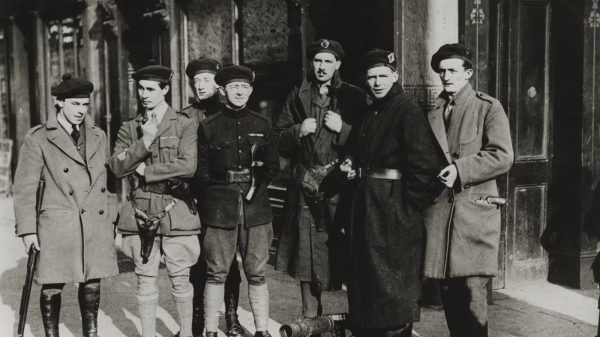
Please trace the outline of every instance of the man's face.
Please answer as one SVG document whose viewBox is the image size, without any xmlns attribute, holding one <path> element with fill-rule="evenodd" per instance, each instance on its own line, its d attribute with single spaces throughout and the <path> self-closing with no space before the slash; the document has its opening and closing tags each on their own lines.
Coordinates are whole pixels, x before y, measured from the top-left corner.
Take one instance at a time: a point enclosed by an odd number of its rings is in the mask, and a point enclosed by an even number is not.
<svg viewBox="0 0 600 337">
<path fill-rule="evenodd" d="M 224 88 L 220 88 L 221 93 L 226 97 L 227 103 L 231 106 L 235 108 L 240 108 L 244 106 L 247 102 L 252 92 L 253 88 L 249 83 L 243 82 L 232 82 L 227 84 Z"/>
<path fill-rule="evenodd" d="M 333 77 L 335 70 L 338 70 L 341 65 L 341 61 L 337 60 L 333 54 L 329 53 L 318 53 L 313 57 L 312 63 L 314 74 L 318 82 L 323 83 L 327 82 Z"/>
<path fill-rule="evenodd" d="M 161 89 L 159 85 L 159 82 L 150 80 L 139 80 L 138 83 L 138 92 L 140 100 L 143 106 L 147 109 L 152 110 L 160 104 L 165 100 L 165 95 L 169 92 L 169 87 L 168 85 Z"/>
<path fill-rule="evenodd" d="M 59 113 L 70 123 L 76 125 L 80 125 L 83 121 L 85 117 L 89 110 L 89 106 L 90 98 L 68 98 L 64 100 L 58 100 L 57 103 L 61 108 Z"/>
<path fill-rule="evenodd" d="M 398 79 L 399 75 L 398 72 L 394 71 L 390 68 L 385 66 L 381 66 L 379 67 L 375 67 L 368 70 L 366 76 L 366 81 L 371 91 L 376 98 L 381 98 L 385 97 L 394 84 Z"/>
<path fill-rule="evenodd" d="M 450 58 L 452 59 L 446 59 L 441 61 L 439 67 L 439 75 L 445 90 L 449 94 L 454 94 L 464 87 L 467 84 L 473 73 L 472 69 L 465 70 L 464 61 L 460 59 Z"/>
<path fill-rule="evenodd" d="M 201 73 L 194 76 L 194 85 L 196 98 L 200 101 L 208 99 L 212 97 L 217 91 L 218 87 L 214 80 L 215 75 L 211 73 Z"/>
</svg>

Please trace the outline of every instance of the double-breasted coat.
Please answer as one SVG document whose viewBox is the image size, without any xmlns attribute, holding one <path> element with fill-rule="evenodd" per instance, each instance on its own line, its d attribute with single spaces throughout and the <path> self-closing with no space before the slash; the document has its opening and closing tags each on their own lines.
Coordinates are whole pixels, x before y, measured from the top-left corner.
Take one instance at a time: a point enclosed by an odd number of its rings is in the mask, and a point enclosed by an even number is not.
<svg viewBox="0 0 600 337">
<path fill-rule="evenodd" d="M 341 116 L 342 122 L 341 132 L 337 134 L 324 127 L 319 134 L 313 133 L 306 137 L 309 141 L 301 142 L 299 136 L 302 123 L 306 118 L 315 118 L 312 113 L 311 87 L 315 85 L 311 75 L 305 79 L 300 87 L 295 89 L 288 95 L 282 112 L 275 126 L 276 130 L 280 133 L 279 150 L 281 156 L 290 160 L 291 177 L 288 184 L 288 196 L 284 205 L 283 220 L 277 252 L 276 269 L 286 271 L 293 277 L 301 281 L 314 281 L 318 290 L 332 290 L 341 288 L 344 272 L 342 263 L 345 258 L 344 248 L 346 241 L 341 231 L 348 221 L 349 195 L 344 193 L 326 197 L 322 202 L 323 219 L 315 219 L 314 215 L 302 202 L 302 189 L 300 185 L 306 170 L 317 165 L 323 166 L 337 159 L 343 158 L 348 152 L 346 143 L 352 131 L 353 126 L 359 122 L 368 105 L 368 97 L 364 91 L 341 80 L 336 72 L 332 80 L 330 92 L 330 109 Z M 315 231 L 315 221 L 324 221 L 326 231 Z M 336 213 L 339 204 L 343 212 Z"/>
<path fill-rule="evenodd" d="M 117 178 L 123 178 L 132 173 L 143 161 L 146 165 L 144 180 L 150 184 L 163 181 L 172 178 L 191 178 L 196 170 L 197 160 L 197 143 L 196 123 L 184 112 L 178 113 L 169 106 L 158 127 L 156 136 L 149 149 L 146 148 L 141 136 L 141 130 L 142 116 L 140 115 L 123 123 L 118 135 L 113 155 L 110 159 L 109 164 Z M 200 220 L 197 214 L 192 214 L 185 202 L 179 201 L 160 222 L 160 226 L 157 233 L 161 235 L 176 236 L 199 234 L 200 230 Z M 145 210 L 150 215 L 155 215 L 164 210 L 173 200 L 173 196 L 166 194 L 157 194 L 144 191 L 138 187 L 135 198 L 141 210 Z M 128 199 L 122 203 L 118 226 L 119 232 L 123 234 L 134 234 L 138 232 L 134 209 L 131 203 Z"/>
<path fill-rule="evenodd" d="M 357 328 L 384 328 L 418 321 L 420 317 L 421 272 L 423 239 L 423 220 L 420 212 L 435 198 L 436 177 L 440 167 L 439 157 L 436 153 L 434 138 L 424 115 L 420 108 L 402 93 L 400 85 L 396 83 L 384 98 L 374 101 L 361 126 L 353 162 L 355 168 L 368 169 L 388 169 L 399 170 L 402 175 L 400 180 L 378 179 L 368 177 L 354 178 L 355 194 L 352 210 L 351 245 L 351 273 L 348 288 L 351 322 Z"/>
<path fill-rule="evenodd" d="M 498 275 L 498 250 L 500 237 L 501 215 L 500 210 L 497 206 L 483 202 L 489 196 L 498 196 L 496 177 L 507 172 L 513 163 L 513 152 L 508 119 L 499 101 L 483 93 L 474 91 L 469 83 L 455 95 L 451 120 L 447 133 L 444 124 L 444 108 L 449 99 L 443 93 L 436 100 L 436 107 L 428 113 L 429 123 L 436 137 L 440 156 L 446 166 L 452 164 L 456 165 L 458 177 L 453 189 L 445 188 L 430 207 L 426 208 L 424 214 L 426 234 L 426 246 L 424 272 L 425 277 L 440 279 L 451 277 Z M 450 222 L 449 219 L 453 202 L 454 212 Z"/>
<path fill-rule="evenodd" d="M 116 215 L 116 197 L 109 197 L 107 182 L 109 149 L 105 133 L 97 126 L 93 124 L 91 116 L 87 116 L 80 128 L 85 128 L 85 158 L 82 158 L 70 136 L 58 123 L 56 114 L 52 114 L 45 124 L 32 128 L 27 134 L 21 150 L 14 183 L 14 205 L 16 220 L 16 235 L 21 236 L 37 233 L 40 245 L 39 259 L 35 274 L 35 281 L 39 284 L 84 282 L 88 280 L 108 277 L 118 275 L 118 270 L 114 237 L 114 219 Z M 40 178 L 46 182 L 38 223 L 36 223 L 36 194 Z"/>
</svg>

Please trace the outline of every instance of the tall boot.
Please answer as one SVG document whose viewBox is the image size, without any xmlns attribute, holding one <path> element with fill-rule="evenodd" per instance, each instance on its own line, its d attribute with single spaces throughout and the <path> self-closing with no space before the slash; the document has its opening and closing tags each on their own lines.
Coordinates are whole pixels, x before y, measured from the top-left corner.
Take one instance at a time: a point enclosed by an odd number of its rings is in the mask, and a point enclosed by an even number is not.
<svg viewBox="0 0 600 337">
<path fill-rule="evenodd" d="M 269 292 L 268 287 L 266 283 L 256 286 L 248 285 L 249 291 L 249 297 L 251 308 L 253 313 L 256 330 L 256 335 L 263 336 L 270 336 L 268 333 L 269 305 Z"/>
<path fill-rule="evenodd" d="M 45 335 L 47 337 L 59 337 L 59 319 L 62 299 L 61 296 L 62 290 L 52 289 L 42 289 L 40 296 L 40 306 Z"/>
<path fill-rule="evenodd" d="M 225 302 L 226 310 L 225 317 L 227 329 L 227 337 L 242 337 L 246 334 L 238 319 L 237 311 L 239 294 L 239 286 L 238 284 L 237 293 L 225 293 Z"/>
<path fill-rule="evenodd" d="M 95 281 L 79 285 L 78 298 L 82 320 L 83 337 L 98 337 L 98 329 L 97 320 L 100 297 L 100 281 Z"/>
<path fill-rule="evenodd" d="M 175 302 L 179 318 L 180 329 L 179 336 L 182 337 L 192 337 L 193 300 L 194 294 L 191 288 L 190 291 L 183 294 L 179 294 L 173 293 L 173 298 Z"/>
<path fill-rule="evenodd" d="M 141 296 L 136 294 L 136 298 L 142 327 L 142 337 L 156 337 L 156 312 L 158 305 L 158 293 L 148 295 L 143 295 Z"/>
<path fill-rule="evenodd" d="M 202 255 L 198 260 L 197 264 L 190 268 L 190 281 L 194 287 L 193 304 L 192 331 L 194 337 L 201 337 L 204 332 L 204 290 L 206 282 L 206 263 Z"/>
</svg>

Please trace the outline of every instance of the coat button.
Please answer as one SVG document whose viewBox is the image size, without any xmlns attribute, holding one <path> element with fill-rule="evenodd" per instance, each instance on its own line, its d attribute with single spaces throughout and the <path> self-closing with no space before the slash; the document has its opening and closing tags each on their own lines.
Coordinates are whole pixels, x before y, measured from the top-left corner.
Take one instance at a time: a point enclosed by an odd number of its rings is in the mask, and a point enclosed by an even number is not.
<svg viewBox="0 0 600 337">
<path fill-rule="evenodd" d="M 158 157 L 158 154 L 154 154 L 153 157 L 156 158 Z"/>
<path fill-rule="evenodd" d="M 242 151 L 242 150 L 238 150 L 238 151 L 241 155 Z"/>
<path fill-rule="evenodd" d="M 99 212 L 100 215 L 103 215 L 104 213 L 103 209 L 102 211 L 101 209 Z"/>
<path fill-rule="evenodd" d="M 107 189 L 103 187 L 102 189 L 101 187 L 101 191 L 103 194 L 106 190 Z"/>
<path fill-rule="evenodd" d="M 74 192 L 71 190 L 69 191 L 69 195 L 73 195 Z"/>
<path fill-rule="evenodd" d="M 238 136 L 238 139 L 241 139 L 241 136 Z"/>
<path fill-rule="evenodd" d="M 64 168 L 63 172 L 64 171 L 66 173 L 70 170 L 68 168 Z"/>
<path fill-rule="evenodd" d="M 86 213 L 85 212 L 85 209 L 83 209 L 79 212 L 82 214 Z"/>
<path fill-rule="evenodd" d="M 176 146 L 174 145 L 172 145 L 172 147 L 174 150 Z"/>
</svg>

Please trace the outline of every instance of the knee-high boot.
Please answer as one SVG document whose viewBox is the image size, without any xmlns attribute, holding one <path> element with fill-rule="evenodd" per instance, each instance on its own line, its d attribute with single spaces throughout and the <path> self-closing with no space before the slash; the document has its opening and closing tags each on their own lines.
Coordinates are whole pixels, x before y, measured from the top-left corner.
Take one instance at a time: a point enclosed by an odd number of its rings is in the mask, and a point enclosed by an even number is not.
<svg viewBox="0 0 600 337">
<path fill-rule="evenodd" d="M 59 320 L 62 298 L 61 299 L 62 290 L 52 289 L 42 289 L 40 296 L 40 305 L 41 313 L 45 334 L 46 337 L 59 337 Z"/>
<path fill-rule="evenodd" d="M 100 297 L 100 280 L 96 280 L 84 284 L 80 284 L 78 294 L 78 298 L 82 319 L 83 337 L 98 337 L 98 329 L 97 320 Z"/>
<path fill-rule="evenodd" d="M 238 319 L 237 310 L 238 309 L 240 285 L 241 279 L 240 271 L 236 257 L 235 256 L 230 267 L 230 270 L 225 282 L 224 298 L 225 304 L 225 318 L 227 329 L 227 337 L 244 337 L 245 332 Z"/>
</svg>

